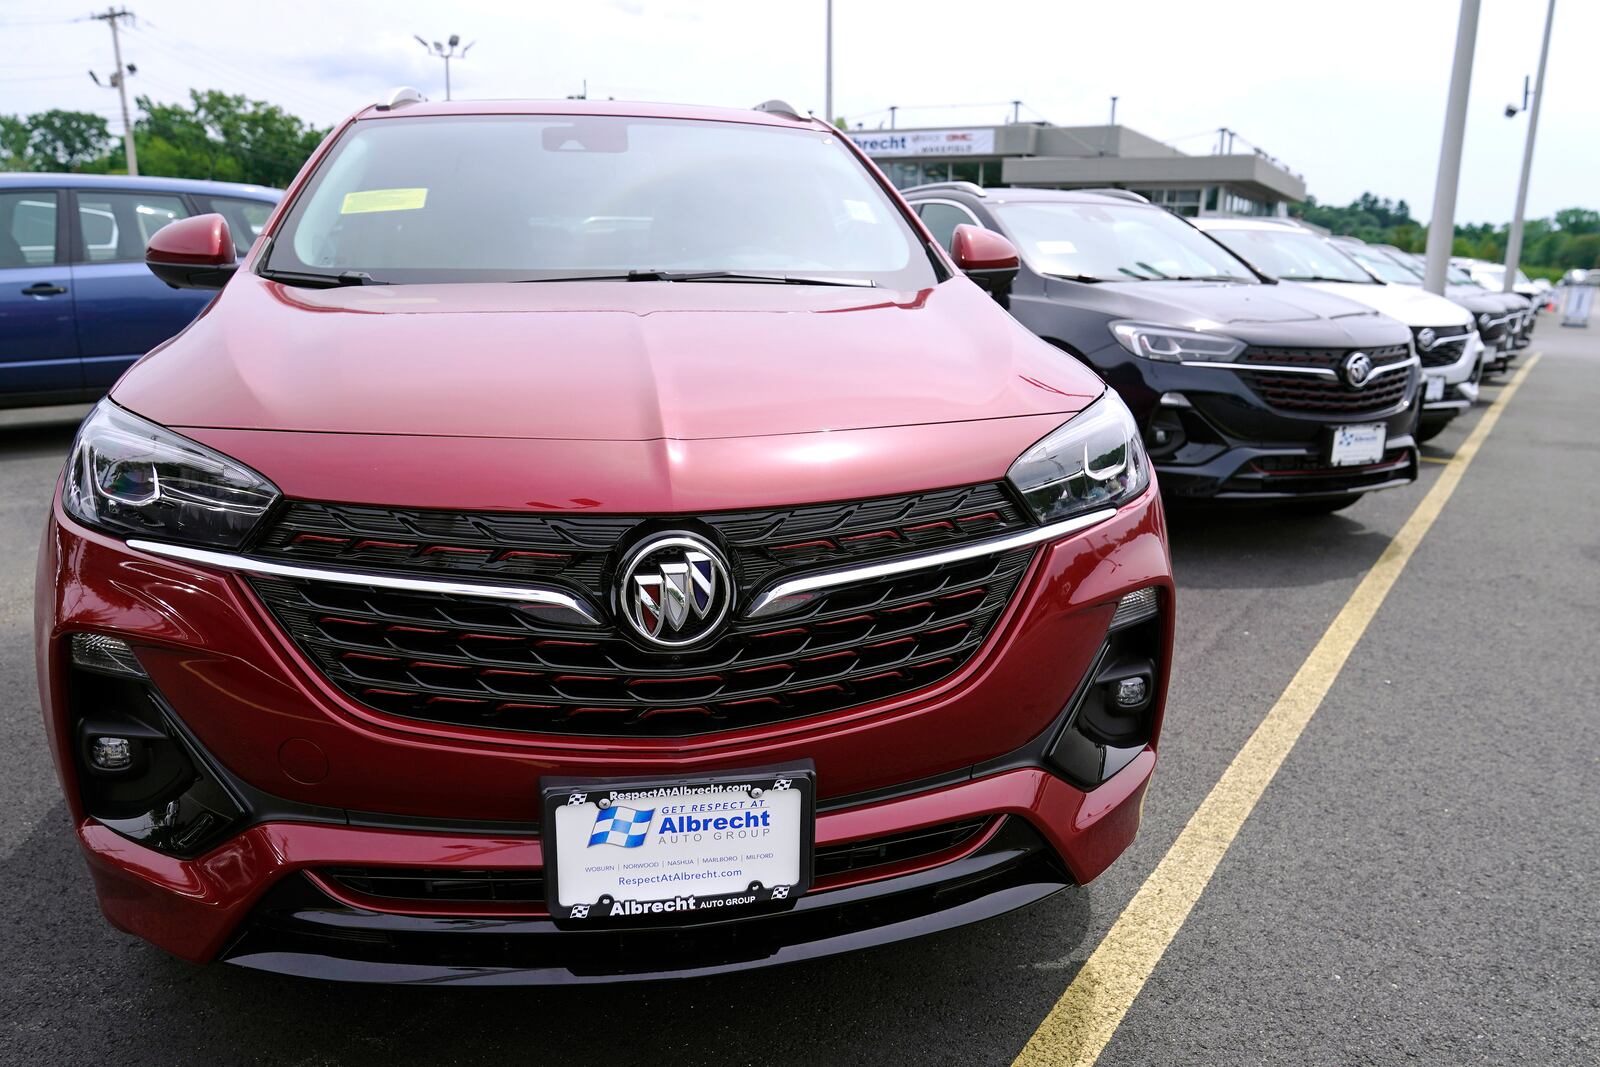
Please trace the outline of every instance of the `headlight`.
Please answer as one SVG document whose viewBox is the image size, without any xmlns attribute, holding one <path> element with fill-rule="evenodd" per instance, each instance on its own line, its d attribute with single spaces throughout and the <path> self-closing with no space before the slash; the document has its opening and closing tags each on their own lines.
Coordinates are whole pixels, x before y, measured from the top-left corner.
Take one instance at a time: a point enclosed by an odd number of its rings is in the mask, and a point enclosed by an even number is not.
<svg viewBox="0 0 1600 1067">
<path fill-rule="evenodd" d="M 1119 397 L 1110 391 L 1022 454 L 1008 470 L 1007 477 L 1042 523 L 1056 522 L 1075 515 L 1119 505 L 1140 493 L 1149 484 L 1149 465 L 1134 418 Z"/>
<path fill-rule="evenodd" d="M 1136 356 L 1167 362 L 1212 361 L 1224 362 L 1232 360 L 1246 349 L 1244 343 L 1235 339 L 1212 334 L 1164 326 L 1123 321 L 1110 324 L 1111 331 L 1121 345 Z"/>
<path fill-rule="evenodd" d="M 84 524 L 120 535 L 140 535 L 224 547 L 238 547 L 280 494 L 264 477 L 212 450 L 121 409 L 103 400 L 81 427 L 68 462 L 62 497 L 66 511 Z"/>
</svg>

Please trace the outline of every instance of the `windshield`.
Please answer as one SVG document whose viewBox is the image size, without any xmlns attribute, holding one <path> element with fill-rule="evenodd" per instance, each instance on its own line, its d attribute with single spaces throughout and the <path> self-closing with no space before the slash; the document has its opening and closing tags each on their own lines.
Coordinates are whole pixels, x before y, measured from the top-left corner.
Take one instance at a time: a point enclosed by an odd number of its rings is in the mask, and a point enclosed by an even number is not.
<svg viewBox="0 0 1600 1067">
<path fill-rule="evenodd" d="M 998 203 L 993 210 L 1031 268 L 1040 274 L 1105 281 L 1141 281 L 1193 279 L 1257 282 L 1246 266 L 1187 224 L 1162 209 L 1134 204 L 1100 204 L 1061 202 Z"/>
<path fill-rule="evenodd" d="M 1422 278 L 1408 266 L 1393 258 L 1382 250 L 1356 246 L 1340 246 L 1341 250 L 1384 281 L 1392 284 L 1411 285 L 1419 285 Z"/>
<path fill-rule="evenodd" d="M 451 116 L 358 122 L 324 161 L 276 234 L 266 270 L 332 277 L 358 271 L 357 281 L 426 283 L 549 279 L 662 271 L 767 273 L 845 279 L 906 289 L 926 288 L 937 281 L 929 255 L 903 215 L 838 136 L 819 130 L 724 122 L 606 116 Z"/>
<path fill-rule="evenodd" d="M 1373 284 L 1373 278 L 1331 244 L 1308 231 L 1286 228 L 1243 229 L 1219 228 L 1207 232 L 1264 273 L 1289 281 L 1328 281 Z"/>
</svg>

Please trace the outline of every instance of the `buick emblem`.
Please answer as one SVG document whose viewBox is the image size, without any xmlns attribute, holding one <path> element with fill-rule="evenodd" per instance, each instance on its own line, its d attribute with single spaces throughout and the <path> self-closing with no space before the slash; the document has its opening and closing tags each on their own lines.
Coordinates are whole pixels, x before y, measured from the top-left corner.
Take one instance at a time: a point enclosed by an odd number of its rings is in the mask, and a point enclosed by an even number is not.
<svg viewBox="0 0 1600 1067">
<path fill-rule="evenodd" d="M 1349 354 L 1345 359 L 1342 365 L 1343 375 L 1346 381 L 1351 387 L 1358 388 L 1363 387 L 1370 377 L 1373 369 L 1372 359 L 1365 353 L 1358 350 Z"/>
<path fill-rule="evenodd" d="M 667 649 L 683 648 L 699 643 L 720 627 L 733 609 L 734 591 L 727 564 L 718 549 L 706 539 L 691 533 L 673 531 L 646 538 L 627 553 L 619 569 L 614 591 L 617 613 L 639 639 L 651 646 Z"/>
</svg>

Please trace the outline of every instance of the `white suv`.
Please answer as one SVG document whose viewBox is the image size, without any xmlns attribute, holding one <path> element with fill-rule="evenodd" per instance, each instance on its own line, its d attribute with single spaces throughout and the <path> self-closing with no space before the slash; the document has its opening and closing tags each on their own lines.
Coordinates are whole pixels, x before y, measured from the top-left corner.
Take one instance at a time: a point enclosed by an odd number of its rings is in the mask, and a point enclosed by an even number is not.
<svg viewBox="0 0 1600 1067">
<path fill-rule="evenodd" d="M 1414 287 L 1385 284 L 1326 238 L 1292 220 L 1279 218 L 1201 217 L 1190 221 L 1258 270 L 1288 284 L 1307 285 L 1343 296 L 1409 325 L 1424 374 L 1423 408 L 1416 436 L 1420 442 L 1436 436 L 1453 417 L 1470 407 L 1477 398 L 1483 348 L 1472 314 L 1454 302 Z"/>
</svg>

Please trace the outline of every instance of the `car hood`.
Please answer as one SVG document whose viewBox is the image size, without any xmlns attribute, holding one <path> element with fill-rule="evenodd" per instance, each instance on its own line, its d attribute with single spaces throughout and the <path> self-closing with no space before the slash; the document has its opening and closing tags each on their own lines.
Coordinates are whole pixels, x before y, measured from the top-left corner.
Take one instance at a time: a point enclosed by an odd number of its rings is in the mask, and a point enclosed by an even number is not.
<svg viewBox="0 0 1600 1067">
<path fill-rule="evenodd" d="M 1337 282 L 1294 282 L 1289 284 L 1311 288 L 1355 301 L 1398 320 L 1413 328 L 1470 325 L 1472 315 L 1454 301 L 1418 288 L 1398 285 Z"/>
<path fill-rule="evenodd" d="M 1028 333 L 973 284 L 961 278 L 918 293 L 859 288 L 717 283 L 609 282 L 293 288 L 241 272 L 188 330 L 138 363 L 113 390 L 116 402 L 168 426 L 358 434 L 603 441 L 719 439 L 1076 413 L 1104 389 L 1097 376 Z"/>
</svg>

